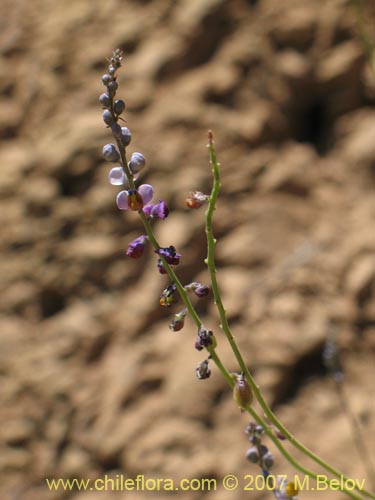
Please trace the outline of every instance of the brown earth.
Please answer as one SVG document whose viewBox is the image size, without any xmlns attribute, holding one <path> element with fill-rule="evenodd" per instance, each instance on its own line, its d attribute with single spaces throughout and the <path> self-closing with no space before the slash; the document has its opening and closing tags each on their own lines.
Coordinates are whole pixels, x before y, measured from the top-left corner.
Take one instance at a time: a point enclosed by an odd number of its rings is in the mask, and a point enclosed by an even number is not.
<svg viewBox="0 0 375 500">
<path fill-rule="evenodd" d="M 300 440 L 349 476 L 360 480 L 367 475 L 355 445 L 355 435 L 321 359 L 326 336 L 336 331 L 345 373 L 345 392 L 375 462 L 374 403 L 374 266 L 375 93 L 354 10 L 348 1 L 251 0 L 103 1 L 2 0 L 0 17 L 1 89 L 0 124 L 1 203 L 0 498 L 8 500 L 95 500 L 163 498 L 225 500 L 274 498 L 266 491 L 243 491 L 244 475 L 260 472 L 244 458 L 248 443 L 244 431 L 249 419 L 234 406 L 230 392 L 216 368 L 207 382 L 195 379 L 195 366 L 205 355 L 193 349 L 196 331 L 190 320 L 180 333 L 171 333 L 167 326 L 173 311 L 161 309 L 157 299 L 168 282 L 156 270 L 153 251 L 137 262 L 123 256 L 128 243 L 143 231 L 136 214 L 120 213 L 114 204 L 117 189 L 107 183 L 108 165 L 101 159 L 101 147 L 112 139 L 102 124 L 98 96 L 103 90 L 100 79 L 113 48 L 121 47 L 126 55 L 118 92 L 128 102 L 127 123 L 134 135 L 129 151 L 143 151 L 149 166 L 143 180 L 153 183 L 158 197 L 169 201 L 171 216 L 153 225 L 162 245 L 174 244 L 183 256 L 179 270 L 182 281 L 206 280 L 203 211 L 189 212 L 182 203 L 187 192 L 197 189 L 208 192 L 211 180 L 206 145 L 208 128 L 213 129 L 222 170 L 222 191 L 215 218 L 218 276 L 232 328 L 252 372 L 279 417 Z M 102 478 L 105 474 L 157 478 L 217 478 L 217 492 L 174 492 L 48 491 L 44 478 Z M 212 298 L 206 298 L 197 306 L 206 324 L 217 333 L 220 353 L 229 370 L 239 370 L 220 330 Z M 335 491 L 300 493 L 299 499 L 339 500 L 346 497 Z M 295 474 L 292 468 L 269 442 L 275 457 L 275 473 Z M 241 487 L 232 493 L 219 485 L 226 474 L 238 475 Z M 368 1 L 365 22 L 373 28 L 374 4 Z"/>
</svg>

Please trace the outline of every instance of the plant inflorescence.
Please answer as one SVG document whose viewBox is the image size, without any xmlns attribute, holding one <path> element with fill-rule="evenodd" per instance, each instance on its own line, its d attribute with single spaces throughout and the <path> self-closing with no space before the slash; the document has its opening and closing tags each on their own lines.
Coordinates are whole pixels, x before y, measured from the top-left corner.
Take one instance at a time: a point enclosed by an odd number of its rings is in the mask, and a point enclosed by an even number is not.
<svg viewBox="0 0 375 500">
<path fill-rule="evenodd" d="M 207 256 L 205 260 L 209 273 L 210 285 L 194 281 L 183 285 L 175 271 L 180 262 L 181 255 L 172 243 L 166 247 L 160 246 L 152 229 L 152 219 L 166 219 L 169 214 L 168 203 L 162 199 L 154 200 L 155 194 L 153 186 L 149 184 L 138 184 L 138 177 L 147 164 L 145 158 L 141 152 L 132 152 L 129 162 L 126 155 L 133 136 L 127 126 L 121 126 L 122 116 L 126 108 L 125 102 L 116 97 L 118 88 L 117 75 L 123 59 L 122 50 L 116 49 L 109 61 L 107 73 L 102 76 L 102 82 L 107 90 L 98 98 L 103 108 L 103 121 L 112 133 L 115 143 L 106 144 L 103 148 L 103 156 L 107 161 L 116 165 L 109 171 L 109 182 L 113 185 L 122 187 L 116 198 L 117 207 L 121 210 L 135 212 L 140 218 L 144 228 L 143 233 L 129 243 L 126 253 L 128 257 L 135 259 L 141 258 L 147 245 L 151 245 L 155 253 L 156 261 L 155 270 L 168 277 L 169 283 L 160 296 L 159 301 L 161 306 L 168 308 L 175 304 L 179 296 L 185 306 L 170 319 L 169 328 L 175 332 L 184 328 L 185 319 L 189 314 L 196 328 L 196 336 L 193 346 L 206 355 L 195 369 L 197 379 L 202 380 L 210 378 L 212 363 L 216 366 L 228 384 L 233 393 L 233 399 L 241 411 L 249 414 L 252 419 L 246 430 L 251 446 L 245 456 L 252 464 L 256 464 L 265 478 L 269 478 L 274 462 L 274 456 L 264 443 L 266 436 L 286 459 L 299 471 L 313 479 L 317 479 L 319 474 L 325 473 L 327 487 L 338 478 L 345 482 L 348 478 L 299 442 L 282 424 L 274 414 L 266 402 L 247 365 L 231 331 L 221 297 L 215 267 L 215 249 L 216 241 L 213 231 L 213 217 L 220 188 L 220 172 L 215 150 L 212 131 L 208 133 L 208 151 L 213 174 L 213 186 L 210 194 L 194 191 L 188 194 L 185 201 L 187 208 L 198 209 L 206 204 L 205 227 L 207 243 Z M 219 337 L 205 326 L 191 299 L 192 295 L 201 298 L 212 293 L 220 318 L 220 326 L 224 335 Z M 272 492 L 275 498 L 282 500 L 298 499 L 298 487 L 294 482 L 272 476 Z M 216 349 L 219 341 L 228 341 L 238 364 L 238 373 L 232 373 L 227 370 Z M 342 492 L 356 500 L 367 498 L 375 499 L 374 494 L 358 486 L 351 488 L 343 486 Z M 286 442 L 299 451 L 317 467 L 317 471 L 302 465 L 285 446 Z"/>
</svg>

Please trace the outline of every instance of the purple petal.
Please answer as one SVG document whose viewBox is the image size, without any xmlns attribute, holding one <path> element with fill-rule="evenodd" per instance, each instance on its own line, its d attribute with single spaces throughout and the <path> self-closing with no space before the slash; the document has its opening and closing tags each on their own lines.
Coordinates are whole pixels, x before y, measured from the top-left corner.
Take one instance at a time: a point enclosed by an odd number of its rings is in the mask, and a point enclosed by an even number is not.
<svg viewBox="0 0 375 500">
<path fill-rule="evenodd" d="M 126 178 L 126 177 L 123 171 L 122 167 L 115 167 L 110 170 L 109 175 L 109 180 L 110 184 L 115 185 L 123 185 Z"/>
<path fill-rule="evenodd" d="M 129 208 L 128 203 L 128 192 L 124 190 L 124 191 L 119 192 L 116 198 L 116 202 L 119 209 L 122 210 L 126 210 Z"/>
<path fill-rule="evenodd" d="M 153 198 L 154 194 L 154 190 L 152 186 L 148 184 L 142 184 L 138 189 L 138 191 L 142 198 L 144 206 L 151 202 Z"/>
<path fill-rule="evenodd" d="M 139 258 L 143 255 L 146 242 L 147 242 L 147 237 L 146 235 L 142 235 L 131 242 L 130 241 L 128 248 L 126 252 L 126 255 L 130 257 L 135 259 Z"/>
</svg>

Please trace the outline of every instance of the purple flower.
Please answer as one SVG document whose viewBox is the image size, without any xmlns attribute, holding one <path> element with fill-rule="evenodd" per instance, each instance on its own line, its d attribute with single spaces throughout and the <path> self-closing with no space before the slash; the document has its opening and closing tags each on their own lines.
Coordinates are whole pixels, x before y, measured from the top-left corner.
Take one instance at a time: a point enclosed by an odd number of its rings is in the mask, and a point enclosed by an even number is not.
<svg viewBox="0 0 375 500">
<path fill-rule="evenodd" d="M 147 217 L 152 218 L 157 218 L 162 219 L 164 220 L 169 214 L 169 209 L 165 201 L 163 200 L 159 200 L 159 202 L 155 204 L 150 204 L 143 208 L 143 211 Z"/>
<path fill-rule="evenodd" d="M 145 206 L 151 202 L 154 195 L 154 190 L 152 186 L 147 184 L 143 184 L 136 190 L 126 190 L 122 191 L 117 195 L 116 200 L 117 205 L 120 210 L 125 210 L 130 209 L 135 211 L 141 209 Z"/>
<path fill-rule="evenodd" d="M 128 248 L 126 252 L 126 255 L 132 258 L 137 259 L 141 257 L 143 255 L 145 246 L 147 241 L 147 237 L 146 235 L 142 235 L 137 238 L 131 242 L 129 243 Z"/>
<path fill-rule="evenodd" d="M 170 246 L 165 248 L 160 248 L 154 251 L 156 253 L 162 257 L 164 257 L 168 264 L 173 265 L 178 265 L 180 260 L 181 254 L 178 253 L 173 245 Z"/>
</svg>

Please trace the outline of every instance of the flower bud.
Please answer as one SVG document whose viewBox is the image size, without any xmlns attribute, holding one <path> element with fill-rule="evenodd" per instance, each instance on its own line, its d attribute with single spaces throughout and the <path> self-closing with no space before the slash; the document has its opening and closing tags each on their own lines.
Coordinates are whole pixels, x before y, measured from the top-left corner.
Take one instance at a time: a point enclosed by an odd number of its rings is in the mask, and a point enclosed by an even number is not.
<svg viewBox="0 0 375 500">
<path fill-rule="evenodd" d="M 136 173 L 140 172 L 145 166 L 146 165 L 146 161 L 143 155 L 144 154 L 138 153 L 140 152 L 136 152 L 132 154 L 131 159 L 128 164 L 129 168 L 133 174 Z"/>
<path fill-rule="evenodd" d="M 109 75 L 113 76 L 114 75 L 116 71 L 116 67 L 115 67 L 112 65 L 111 64 L 108 68 L 108 71 Z"/>
<path fill-rule="evenodd" d="M 112 80 L 112 76 L 108 74 L 106 74 L 102 76 L 102 81 L 103 85 L 107 86 Z"/>
<path fill-rule="evenodd" d="M 128 127 L 122 127 L 121 130 L 121 136 L 120 138 L 123 146 L 126 147 L 130 144 L 131 140 L 131 133 Z"/>
<path fill-rule="evenodd" d="M 120 155 L 114 144 L 106 144 L 103 148 L 102 152 L 105 160 L 110 162 L 115 163 L 120 159 Z"/>
<path fill-rule="evenodd" d="M 115 122 L 115 120 L 111 112 L 107 108 L 103 113 L 103 120 L 106 124 L 110 126 L 114 124 Z"/>
<path fill-rule="evenodd" d="M 107 89 L 110 96 L 114 96 L 118 88 L 118 83 L 114 80 L 113 80 L 109 82 L 107 86 Z"/>
<path fill-rule="evenodd" d="M 129 208 L 128 199 L 128 191 L 124 190 L 117 194 L 116 201 L 117 207 L 121 210 L 126 210 Z"/>
<path fill-rule="evenodd" d="M 233 388 L 233 397 L 240 409 L 244 411 L 251 404 L 253 397 L 252 391 L 250 386 L 246 379 L 245 380 L 244 374 L 240 374 L 242 375 L 238 376 L 235 384 Z"/>
<path fill-rule="evenodd" d="M 125 103 L 123 100 L 119 99 L 114 102 L 114 113 L 117 115 L 119 115 L 123 113 L 125 109 Z"/>
<path fill-rule="evenodd" d="M 110 170 L 109 175 L 109 180 L 110 184 L 118 186 L 119 185 L 123 185 L 126 179 L 126 177 L 123 171 L 122 167 L 115 167 Z"/>
<path fill-rule="evenodd" d="M 273 454 L 269 451 L 268 451 L 263 455 L 262 459 L 263 465 L 266 469 L 271 469 L 274 463 L 274 459 Z"/>
<path fill-rule="evenodd" d="M 115 138 L 120 139 L 121 139 L 121 126 L 117 123 L 113 123 L 111 126 L 112 133 Z"/>
<path fill-rule="evenodd" d="M 110 99 L 109 95 L 106 93 L 104 93 L 100 95 L 99 100 L 100 104 L 102 104 L 102 106 L 107 108 L 109 107 L 111 102 Z"/>
<path fill-rule="evenodd" d="M 257 448 L 256 447 L 252 447 L 247 450 L 246 455 L 247 460 L 248 460 L 252 463 L 256 463 L 259 461 L 259 457 Z"/>
</svg>

